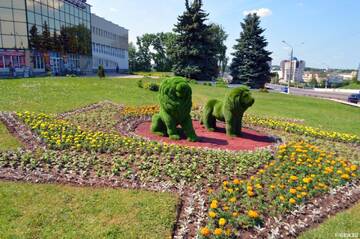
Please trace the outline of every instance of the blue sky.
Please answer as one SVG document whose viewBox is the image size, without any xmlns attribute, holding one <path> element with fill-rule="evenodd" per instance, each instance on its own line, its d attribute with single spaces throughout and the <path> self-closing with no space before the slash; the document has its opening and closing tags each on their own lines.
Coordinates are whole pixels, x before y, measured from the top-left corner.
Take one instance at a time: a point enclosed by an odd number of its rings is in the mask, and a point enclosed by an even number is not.
<svg viewBox="0 0 360 239">
<path fill-rule="evenodd" d="M 306 61 L 307 66 L 326 68 L 357 68 L 360 62 L 360 0 L 204 0 L 204 8 L 209 14 L 209 21 L 221 24 L 229 35 L 226 45 L 228 46 L 228 54 L 230 54 L 233 46 L 240 33 L 240 23 L 244 17 L 244 13 L 251 11 L 258 11 L 262 16 L 262 27 L 266 29 L 265 35 L 269 43 L 268 50 L 272 51 L 273 64 L 277 64 L 283 59 L 289 58 L 289 49 L 280 41 L 285 40 L 294 46 L 295 56 Z M 130 41 L 135 41 L 136 37 L 145 33 L 154 33 L 164 31 L 171 31 L 179 16 L 184 10 L 184 0 L 87 0 L 92 6 L 93 12 L 130 30 Z"/>
</svg>

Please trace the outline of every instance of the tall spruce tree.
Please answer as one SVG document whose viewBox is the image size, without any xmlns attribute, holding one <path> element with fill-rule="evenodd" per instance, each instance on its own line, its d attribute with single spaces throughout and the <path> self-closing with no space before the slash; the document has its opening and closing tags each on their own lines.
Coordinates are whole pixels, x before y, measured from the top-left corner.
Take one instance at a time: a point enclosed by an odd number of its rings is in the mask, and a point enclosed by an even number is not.
<svg viewBox="0 0 360 239">
<path fill-rule="evenodd" d="M 42 52 L 47 52 L 52 50 L 52 40 L 49 28 L 47 22 L 45 21 L 43 25 L 43 30 L 41 38 L 41 48 L 40 48 Z"/>
<path fill-rule="evenodd" d="M 36 25 L 33 25 L 30 30 L 29 43 L 29 45 L 32 50 L 38 50 L 40 48 L 41 42 L 41 36 L 40 36 L 37 28 Z"/>
<path fill-rule="evenodd" d="M 182 15 L 178 17 L 178 23 L 175 25 L 174 32 L 177 33 L 176 44 L 177 49 L 176 50 L 174 65 L 174 71 L 176 75 L 183 76 L 198 80 L 211 80 L 218 76 L 218 70 L 215 45 L 212 41 L 211 36 L 210 27 L 205 22 L 207 19 L 208 15 L 202 8 L 202 0 L 194 0 L 190 5 L 188 0 L 185 1 L 186 10 Z"/>
<path fill-rule="evenodd" d="M 268 44 L 263 34 L 265 30 L 260 27 L 260 18 L 255 14 L 250 14 L 245 17 L 244 23 L 241 23 L 242 31 L 236 45 L 234 47 L 235 52 L 232 55 L 234 56 L 231 63 L 230 68 L 234 83 L 242 83 L 254 88 L 264 88 L 265 83 L 269 82 L 271 78 L 269 62 L 272 60 L 271 53 L 265 49 Z"/>
</svg>

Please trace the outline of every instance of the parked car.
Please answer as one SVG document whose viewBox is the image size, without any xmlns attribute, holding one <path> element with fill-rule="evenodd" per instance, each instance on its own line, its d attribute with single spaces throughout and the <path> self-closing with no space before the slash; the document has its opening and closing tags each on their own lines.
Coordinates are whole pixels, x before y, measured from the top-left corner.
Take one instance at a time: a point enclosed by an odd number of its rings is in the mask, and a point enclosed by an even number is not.
<svg viewBox="0 0 360 239">
<path fill-rule="evenodd" d="M 360 94 L 353 94 L 348 97 L 348 102 L 358 104 L 356 103 L 360 102 Z"/>
<path fill-rule="evenodd" d="M 288 87 L 282 87 L 281 90 L 282 93 L 288 93 Z"/>
</svg>

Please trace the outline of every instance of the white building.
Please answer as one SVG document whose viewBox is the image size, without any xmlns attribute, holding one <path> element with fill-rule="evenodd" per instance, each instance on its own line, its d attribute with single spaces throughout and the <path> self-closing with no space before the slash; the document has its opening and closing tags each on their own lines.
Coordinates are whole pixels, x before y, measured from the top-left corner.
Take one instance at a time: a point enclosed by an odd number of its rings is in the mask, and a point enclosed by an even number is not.
<svg viewBox="0 0 360 239">
<path fill-rule="evenodd" d="M 303 76 L 305 68 L 305 61 L 299 60 L 298 61 L 295 57 L 294 60 L 292 62 L 289 60 L 285 60 L 280 63 L 280 67 L 282 72 L 282 82 L 288 82 L 291 77 L 290 83 L 291 82 L 303 82 Z"/>
<path fill-rule="evenodd" d="M 92 36 L 92 45 L 93 67 L 94 72 L 98 69 L 99 65 L 103 65 L 106 71 L 111 72 L 116 72 L 117 70 L 120 72 L 127 72 L 129 68 L 128 57 L 128 30 L 94 14 L 91 14 Z"/>
</svg>

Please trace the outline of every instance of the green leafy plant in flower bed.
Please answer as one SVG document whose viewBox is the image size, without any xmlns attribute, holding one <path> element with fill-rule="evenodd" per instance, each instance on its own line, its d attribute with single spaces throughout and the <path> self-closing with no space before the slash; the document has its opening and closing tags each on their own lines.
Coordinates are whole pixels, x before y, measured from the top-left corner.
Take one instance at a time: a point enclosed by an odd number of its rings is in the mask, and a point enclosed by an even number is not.
<svg viewBox="0 0 360 239">
<path fill-rule="evenodd" d="M 311 127 L 296 123 L 278 120 L 266 117 L 262 117 L 253 115 L 245 115 L 244 120 L 245 124 L 257 126 L 274 129 L 283 130 L 290 133 L 299 134 L 316 138 L 321 138 L 334 141 L 338 141 L 348 143 L 353 143 L 360 144 L 360 136 L 350 134 L 323 130 L 316 128 Z"/>
<path fill-rule="evenodd" d="M 209 220 L 208 225 L 201 229 L 200 233 L 203 238 L 232 238 L 238 236 L 241 230 L 253 227 L 257 225 L 261 225 L 266 217 L 282 214 L 292 209 L 295 205 L 303 203 L 310 199 L 329 191 L 329 189 L 345 184 L 350 181 L 359 177 L 359 167 L 346 160 L 339 157 L 335 157 L 334 153 L 324 151 L 312 145 L 302 142 L 298 142 L 280 146 L 275 159 L 267 164 L 254 175 L 247 180 L 240 180 L 236 178 L 231 181 L 224 181 L 221 189 L 217 192 L 210 194 Z"/>
<path fill-rule="evenodd" d="M 119 180 L 123 179 L 127 180 L 135 178 L 143 182 L 152 182 L 169 181 L 176 183 L 183 181 L 190 183 L 193 185 L 204 186 L 209 184 L 216 185 L 221 183 L 221 181 L 233 175 L 245 175 L 250 171 L 254 171 L 264 163 L 271 160 L 272 154 L 267 150 L 238 154 L 232 153 L 203 151 L 191 148 L 161 147 L 155 143 L 149 143 L 137 148 L 127 147 L 120 148 L 119 151 L 115 152 L 110 155 L 106 154 L 98 154 L 94 152 L 87 152 L 48 150 L 41 152 L 33 152 L 21 150 L 17 151 L 0 152 L 0 168 L 10 168 L 31 171 L 40 169 L 45 172 L 76 175 L 84 177 L 90 176 L 103 177 L 118 177 Z"/>
<path fill-rule="evenodd" d="M 117 122 L 115 118 L 118 113 L 119 115 L 119 109 L 113 105 L 109 104 L 105 104 L 101 107 L 93 110 L 70 115 L 63 118 L 71 124 L 80 126 L 84 129 L 89 130 L 93 130 L 107 132 L 113 132 L 116 130 L 115 127 Z"/>
</svg>

